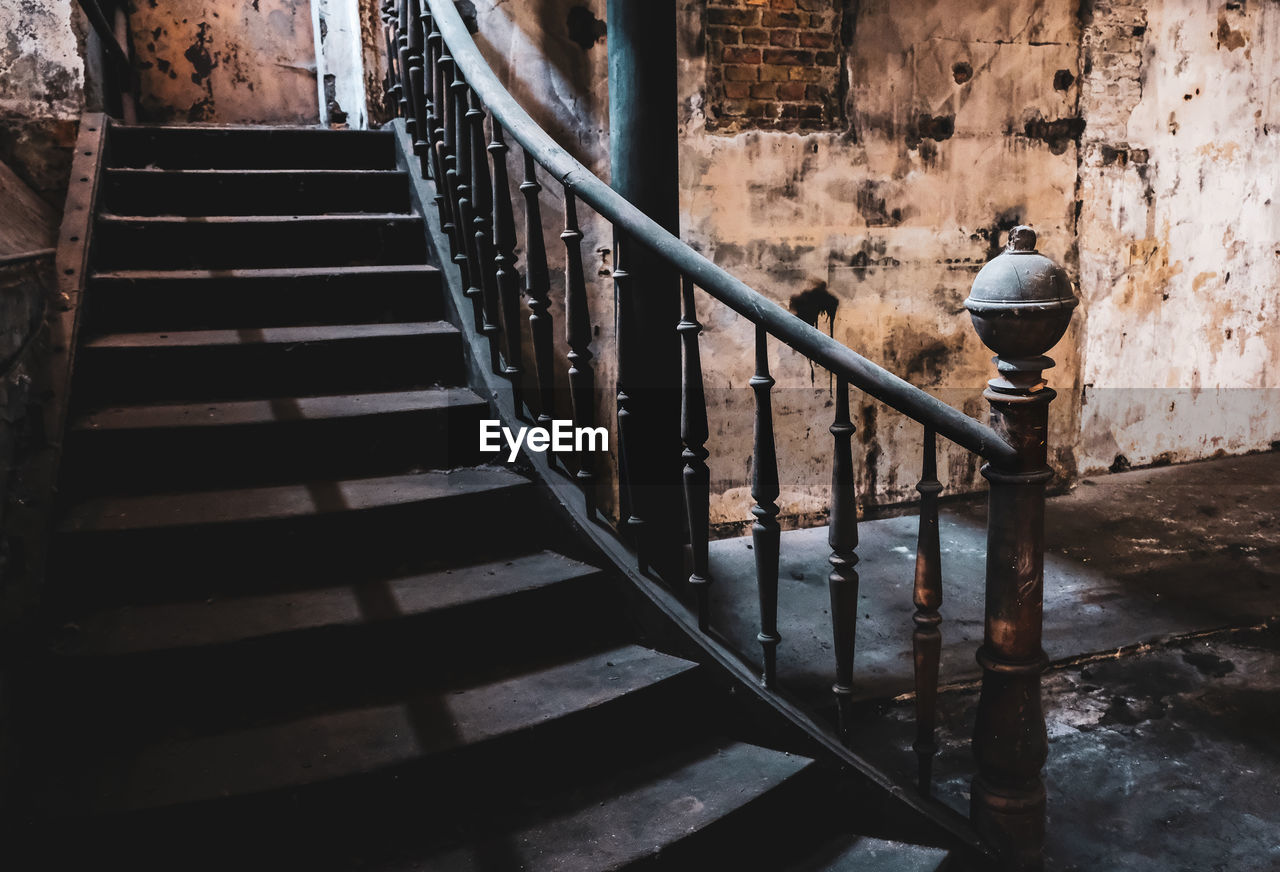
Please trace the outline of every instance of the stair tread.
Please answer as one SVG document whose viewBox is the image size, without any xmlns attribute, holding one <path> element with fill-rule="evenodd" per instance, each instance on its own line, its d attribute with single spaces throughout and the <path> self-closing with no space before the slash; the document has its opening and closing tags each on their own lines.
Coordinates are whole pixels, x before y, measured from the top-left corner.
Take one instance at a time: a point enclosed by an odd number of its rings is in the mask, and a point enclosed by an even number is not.
<svg viewBox="0 0 1280 872">
<path fill-rule="evenodd" d="M 743 743 L 732 743 L 636 785 L 626 785 L 607 797 L 501 834 L 485 834 L 486 848 L 498 844 L 508 852 L 505 861 L 526 872 L 602 872 L 619 869 L 674 846 L 677 842 L 730 815 L 799 774 L 813 763 L 808 759 Z M 426 867 L 441 872 L 491 869 L 492 850 L 463 848 L 430 858 Z"/>
<path fill-rule="evenodd" d="M 90 807 L 82 811 L 120 811 L 162 807 L 233 796 L 245 796 L 386 770 L 537 727 L 541 724 L 599 707 L 692 670 L 697 664 L 637 646 L 627 645 L 590 656 L 460 690 L 452 690 L 394 704 L 342 711 L 228 733 L 166 742 L 91 768 L 82 795 Z"/>
<path fill-rule="evenodd" d="M 74 431 L 94 431 L 193 428 L 250 425 L 340 419 L 464 407 L 487 406 L 484 400 L 468 388 L 450 387 L 434 387 L 422 390 L 263 399 L 238 401 L 118 406 L 93 412 L 77 419 L 72 425 Z"/>
<path fill-rule="evenodd" d="M 935 872 L 945 867 L 950 855 L 946 849 L 853 835 L 842 837 L 830 843 L 807 861 L 793 868 L 791 872 L 864 872 L 869 869 L 878 872 Z"/>
<path fill-rule="evenodd" d="M 494 466 L 463 468 L 379 477 L 224 490 L 90 498 L 71 507 L 59 525 L 60 532 L 104 532 L 189 527 L 199 525 L 289 519 L 412 504 L 488 492 L 499 492 L 529 485 L 528 480 L 507 468 Z"/>
<path fill-rule="evenodd" d="M 117 608 L 91 615 L 78 622 L 80 630 L 74 655 L 107 656 L 225 644 L 291 632 L 332 627 L 351 627 L 437 613 L 461 606 L 485 602 L 600 574 L 597 568 L 548 550 L 505 560 L 348 585 L 220 600 Z M 366 614 L 362 589 L 374 588 L 393 605 L 391 616 Z"/>
<path fill-rule="evenodd" d="M 100 222 L 117 223 L 158 224 L 197 224 L 201 225 L 224 224 L 232 225 L 259 224 L 385 222 L 420 223 L 422 219 L 415 213 L 393 212 L 365 212 L 351 213 L 280 215 L 264 214 L 216 215 L 135 215 L 102 212 L 96 217 Z"/>
<path fill-rule="evenodd" d="M 359 339 L 457 334 L 459 329 L 444 321 L 327 325 L 208 330 L 123 333 L 109 333 L 87 340 L 84 344 L 85 349 L 102 349 L 285 345 L 310 342 L 329 342 Z"/>
<path fill-rule="evenodd" d="M 91 272 L 92 280 L 117 280 L 122 281 L 228 279 L 242 278 L 261 279 L 279 278 L 284 279 L 360 275 L 407 274 L 433 274 L 438 272 L 438 267 L 423 263 L 340 266 L 251 268 L 239 269 L 120 269 Z"/>
<path fill-rule="evenodd" d="M 238 175 L 270 175 L 289 174 L 325 176 L 345 175 L 355 177 L 366 177 L 370 175 L 398 176 L 403 175 L 403 171 L 398 169 L 370 169 L 285 167 L 277 168 L 174 168 L 152 167 L 111 167 L 106 171 L 113 174 L 130 175 L 157 175 L 161 176 L 184 175 L 210 175 L 215 176 Z"/>
</svg>

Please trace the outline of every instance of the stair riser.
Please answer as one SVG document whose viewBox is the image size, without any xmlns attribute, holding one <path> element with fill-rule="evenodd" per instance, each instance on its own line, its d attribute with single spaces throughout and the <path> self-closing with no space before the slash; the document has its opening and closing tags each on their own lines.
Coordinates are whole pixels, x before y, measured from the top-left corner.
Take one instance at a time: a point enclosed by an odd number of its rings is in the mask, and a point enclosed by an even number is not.
<svg viewBox="0 0 1280 872">
<path fill-rule="evenodd" d="M 471 405 L 357 418 L 273 422 L 269 424 L 125 431 L 74 431 L 67 439 L 62 471 L 73 495 L 119 494 L 230 487 L 323 479 L 329 477 L 351 478 L 394 474 L 414 470 L 480 464 L 479 421 L 489 415 L 486 405 Z"/>
<path fill-rule="evenodd" d="M 327 266 L 359 266 L 385 264 L 418 264 L 426 262 L 425 238 L 420 218 L 394 219 L 344 218 L 318 221 L 298 220 L 228 222 L 99 220 L 95 230 L 95 269 L 218 269 Z"/>
<path fill-rule="evenodd" d="M 369 624 L 296 631 L 234 643 L 110 657 L 65 657 L 56 662 L 58 686 L 67 689 L 53 705 L 66 710 L 58 722 L 81 725 L 86 712 L 96 712 L 94 741 L 108 751 L 117 742 L 140 742 L 170 734 L 221 732 L 248 728 L 259 722 L 311 710 L 337 711 L 467 684 L 475 676 L 516 662 L 531 668 L 535 661 L 582 655 L 618 638 L 622 628 L 599 615 L 616 615 L 614 589 L 597 574 L 426 615 L 394 618 L 395 603 L 388 592 L 373 585 L 366 594 Z M 73 651 L 75 636 L 69 635 L 65 646 Z"/>
<path fill-rule="evenodd" d="M 407 322 L 441 320 L 445 315 L 439 274 L 360 274 L 315 278 L 224 278 L 173 280 L 93 280 L 87 294 L 86 329 L 94 333 L 299 326 L 306 324 L 351 324 Z"/>
<path fill-rule="evenodd" d="M 78 359 L 73 397 L 91 399 L 97 408 L 112 404 L 173 400 L 283 397 L 394 390 L 428 386 L 434 382 L 457 385 L 463 380 L 460 336 L 447 332 L 422 336 L 384 337 L 292 344 L 147 348 L 84 348 Z"/>
<path fill-rule="evenodd" d="M 409 184 L 403 174 L 337 173 L 308 174 L 304 171 L 271 173 L 198 173 L 130 172 L 117 170 L 106 173 L 101 194 L 105 211 L 122 215 L 242 215 L 249 211 L 254 214 L 293 215 L 357 212 L 389 213 L 410 211 Z"/>
<path fill-rule="evenodd" d="M 131 128 L 114 127 L 110 135 L 111 165 L 118 167 L 156 167 L 166 169 L 396 169 L 395 144 L 391 134 L 378 132 L 344 132 L 288 128 L 219 130 L 215 128 Z"/>
<path fill-rule="evenodd" d="M 209 596 L 243 595 L 322 587 L 476 557 L 478 545 L 493 557 L 542 547 L 551 539 L 532 488 L 526 486 L 360 511 L 338 511 L 304 517 L 147 530 L 59 533 L 53 542 L 52 573 L 67 582 L 55 594 L 64 611 L 72 601 L 80 611 L 121 604 L 191 600 Z M 316 503 L 341 505 L 341 498 L 322 483 L 316 487 Z"/>
</svg>

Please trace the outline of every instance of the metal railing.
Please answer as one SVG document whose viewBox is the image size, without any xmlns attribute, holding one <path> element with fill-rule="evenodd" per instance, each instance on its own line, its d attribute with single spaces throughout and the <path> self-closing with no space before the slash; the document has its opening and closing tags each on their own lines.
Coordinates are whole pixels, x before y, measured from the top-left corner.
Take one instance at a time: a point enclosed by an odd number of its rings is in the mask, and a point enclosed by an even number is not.
<svg viewBox="0 0 1280 872">
<path fill-rule="evenodd" d="M 1015 279 L 1013 295 L 985 301 L 976 291 L 969 304 L 981 337 L 997 353 L 1000 375 L 986 392 L 995 428 L 979 423 L 858 354 L 761 295 L 666 231 L 559 147 L 503 87 L 476 46 L 451 0 L 386 0 L 383 7 L 387 56 L 386 91 L 403 118 L 423 177 L 433 180 L 439 221 L 472 308 L 476 333 L 487 338 L 492 369 L 510 382 L 515 409 L 545 422 L 555 416 L 556 375 L 548 264 L 543 240 L 539 172 L 563 194 L 568 393 L 575 427 L 596 425 L 594 355 L 612 354 L 618 381 L 619 486 L 628 516 L 623 531 L 644 526 L 643 507 L 625 495 L 637 485 L 627 463 L 658 447 L 627 441 L 637 342 L 631 312 L 639 284 L 626 249 L 633 244 L 646 249 L 681 277 L 683 316 L 677 325 L 683 349 L 681 396 L 682 479 L 698 628 L 709 630 L 709 436 L 695 301 L 699 290 L 751 321 L 755 330 L 753 496 L 753 542 L 760 601 L 764 686 L 774 687 L 778 644 L 779 484 L 771 402 L 770 341 L 780 341 L 835 376 L 830 528 L 831 614 L 838 730 L 847 733 L 853 691 L 858 585 L 858 532 L 848 388 L 855 387 L 923 425 L 921 500 L 914 598 L 914 648 L 919 787 L 930 792 L 939 662 L 942 588 L 935 436 L 943 436 L 987 460 L 982 472 L 990 482 L 986 636 L 978 656 L 985 672 L 974 744 L 980 771 L 974 783 L 972 815 L 975 826 L 1011 868 L 1036 868 L 1043 838 L 1044 794 L 1040 774 L 1047 748 L 1040 699 L 1044 484 L 1053 476 L 1046 463 L 1047 410 L 1053 395 L 1038 374 L 1053 362 L 1040 355 L 1061 337 L 1075 301 L 1034 295 L 1048 285 Z M 583 203 L 614 228 L 617 347 L 593 349 L 592 322 L 582 257 L 579 207 Z M 563 459 L 581 488 L 586 515 L 595 516 L 597 478 L 591 453 Z M 516 267 L 517 239 L 513 186 L 525 200 L 524 276 Z M 523 174 L 514 187 L 508 171 L 509 138 L 520 150 Z M 1034 235 L 1027 229 L 1010 242 L 1012 253 L 1034 254 Z M 520 291 L 528 297 L 530 364 L 525 361 Z M 646 559 L 642 542 L 632 539 L 643 572 Z"/>
</svg>

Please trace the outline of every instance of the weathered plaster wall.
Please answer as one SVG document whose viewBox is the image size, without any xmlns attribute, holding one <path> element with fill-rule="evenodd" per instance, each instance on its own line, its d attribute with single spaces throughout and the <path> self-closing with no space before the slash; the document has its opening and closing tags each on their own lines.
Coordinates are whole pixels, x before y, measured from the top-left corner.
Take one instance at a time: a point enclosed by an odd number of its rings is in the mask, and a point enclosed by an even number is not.
<svg viewBox="0 0 1280 872">
<path fill-rule="evenodd" d="M 84 69 L 81 44 L 82 25 L 74 0 L 8 0 L 0 5 L 0 103 L 0 160 L 9 165 L 21 178 L 49 202 L 60 209 L 80 112 L 84 104 Z"/>
<path fill-rule="evenodd" d="M 1095 2 L 1086 31 L 1082 107 L 1088 121 L 1082 145 L 1080 240 L 1086 387 L 1079 462 L 1086 471 L 1270 448 L 1280 436 L 1280 333 L 1274 327 L 1280 304 L 1280 201 L 1280 80 L 1280 4 L 1181 0 L 1163 3 Z"/>
<path fill-rule="evenodd" d="M 195 2 L 168 2 L 164 0 L 135 0 L 130 7 L 130 24 L 141 77 L 140 116 L 155 121 L 242 123 L 316 123 L 320 118 L 310 0 L 199 0 Z"/>
<path fill-rule="evenodd" d="M 680 7 L 681 191 L 683 237 L 746 282 L 863 354 L 975 416 L 986 415 L 979 393 L 991 374 L 990 355 L 979 343 L 960 304 L 976 271 L 1001 245 L 1003 232 L 1021 221 L 1036 224 L 1048 253 L 1073 268 L 1078 23 L 1071 9 L 1025 0 L 995 10 L 974 2 L 971 13 L 958 14 L 954 3 L 861 3 L 850 48 L 846 131 L 807 134 L 761 131 L 722 135 L 705 129 L 705 3 L 682 0 Z M 535 4 L 478 3 L 478 42 L 506 85 L 550 133 L 587 165 L 607 179 L 607 68 L 603 1 L 552 0 Z M 752 329 L 746 322 L 705 296 L 699 306 L 712 433 L 713 521 L 728 532 L 749 519 L 752 397 L 750 390 Z M 774 377 L 784 524 L 804 523 L 825 513 L 830 485 L 830 379 L 787 349 L 775 350 Z M 921 428 L 882 406 L 855 395 L 860 486 L 868 503 L 909 499 L 919 472 Z M 1074 332 L 1059 347 L 1054 382 L 1063 392 L 1054 417 L 1055 463 L 1072 473 L 1078 364 Z M 613 313 L 606 226 L 592 224 L 584 250 L 597 252 L 592 289 L 598 348 L 610 344 Z M 978 485 L 977 462 L 965 451 L 942 450 L 942 479 L 955 490 Z M 548 249 L 559 266 L 557 191 L 547 186 Z M 597 362 L 602 416 L 613 416 L 612 377 L 606 358 Z M 556 324 L 563 324 L 556 284 Z"/>
<path fill-rule="evenodd" d="M 1076 98 L 1078 23 L 1069 7 L 1031 0 L 999 4 L 883 1 L 858 3 L 848 51 L 848 131 L 804 135 L 770 132 L 717 136 L 704 131 L 698 4 L 687 6 L 682 180 L 685 235 L 720 265 L 870 359 L 978 418 L 987 414 L 980 393 L 993 368 L 961 305 L 975 272 L 1002 244 L 1004 231 L 1018 223 L 1032 223 L 1040 233 L 1041 249 L 1073 271 Z M 704 308 L 707 380 L 718 388 L 712 414 L 713 520 L 729 524 L 747 517 L 751 398 L 743 386 L 750 373 L 750 331 L 742 320 L 712 302 Z M 774 360 L 783 512 L 798 519 L 819 517 L 829 500 L 831 399 L 828 377 L 788 350 L 779 350 Z M 866 504 L 912 499 L 919 474 L 921 428 L 878 403 L 855 395 L 860 488 Z M 1078 363 L 1074 332 L 1054 351 L 1060 367 L 1049 374 L 1063 396 L 1054 409 L 1052 436 L 1054 465 L 1072 474 Z M 973 456 L 948 447 L 942 454 L 941 480 L 952 490 L 972 489 L 980 481 Z"/>
<path fill-rule="evenodd" d="M 992 368 L 960 305 L 979 266 L 998 251 L 1008 228 L 1021 221 L 1036 226 L 1044 249 L 1078 281 L 1083 304 L 1047 375 L 1058 392 L 1051 429 L 1052 462 L 1063 475 L 1266 448 L 1280 437 L 1276 377 L 1280 334 L 1265 329 L 1280 301 L 1277 195 L 1277 61 L 1280 5 L 1182 0 L 1160 3 L 1022 0 L 1005 3 L 865 0 L 844 4 L 844 130 L 803 134 L 758 130 L 726 134 L 707 128 L 707 2 L 680 0 L 681 184 L 683 236 L 717 263 L 859 352 L 979 419 L 987 415 L 980 393 Z M 550 0 L 535 4 L 479 3 L 480 42 L 512 91 L 559 141 L 607 178 L 604 1 Z M 704 297 L 699 305 L 712 428 L 713 517 L 726 531 L 749 516 L 751 329 L 741 319 Z M 830 381 L 786 348 L 773 357 L 784 522 L 817 520 L 825 510 L 830 466 Z M 855 399 L 860 488 L 868 504 L 911 499 L 918 472 L 920 428 L 878 404 Z M 952 492 L 982 487 L 974 457 L 947 446 L 940 475 Z M 613 316 L 605 253 L 593 288 L 596 322 L 607 328 Z M 601 371 L 602 411 L 610 413 L 609 373 Z M 607 228 L 596 228 L 591 248 L 608 246 Z M 554 257 L 559 248 L 553 230 L 546 238 Z"/>
</svg>

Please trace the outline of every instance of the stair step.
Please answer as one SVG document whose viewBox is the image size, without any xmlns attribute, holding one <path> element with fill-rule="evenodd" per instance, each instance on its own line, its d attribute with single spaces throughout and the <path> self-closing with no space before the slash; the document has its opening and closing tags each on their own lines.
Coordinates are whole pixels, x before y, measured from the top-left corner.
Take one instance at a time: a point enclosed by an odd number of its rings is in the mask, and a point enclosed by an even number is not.
<svg viewBox="0 0 1280 872">
<path fill-rule="evenodd" d="M 218 491 L 93 498 L 73 506 L 60 523 L 59 532 L 118 532 L 254 522 L 282 521 L 338 513 L 348 513 L 430 502 L 527 486 L 529 481 L 503 467 L 476 467 L 372 478 Z"/>
<path fill-rule="evenodd" d="M 397 166 L 394 136 L 388 131 L 335 131 L 317 128 L 132 125 L 113 124 L 110 135 L 110 166 L 115 167 L 277 169 L 332 168 L 357 169 L 393 169 Z"/>
<path fill-rule="evenodd" d="M 214 270 L 117 270 L 92 273 L 85 328 L 93 332 L 233 328 L 437 320 L 444 317 L 443 292 L 438 269 L 423 263 L 343 267 L 309 267 Z"/>
<path fill-rule="evenodd" d="M 570 582 L 599 580 L 600 570 L 548 550 L 517 558 L 395 578 L 388 581 L 225 600 L 112 609 L 81 620 L 73 652 L 78 656 L 115 656 L 220 645 L 326 628 L 379 625 L 414 617 L 429 616 L 517 597 Z M 361 588 L 378 587 L 377 596 L 388 603 L 388 614 L 370 614 L 369 603 L 375 598 Z"/>
<path fill-rule="evenodd" d="M 829 843 L 806 861 L 791 868 L 790 872 L 940 872 L 948 867 L 950 853 L 944 849 L 860 836 L 843 836 Z"/>
<path fill-rule="evenodd" d="M 370 392 L 459 383 L 462 376 L 461 335 L 453 325 L 441 321 L 382 324 L 357 324 L 106 334 L 84 341 L 77 363 L 76 396 L 102 403 L 136 403 L 189 400 L 194 397 L 217 399 L 323 394 L 339 391 Z"/>
<path fill-rule="evenodd" d="M 743 810 L 804 771 L 812 763 L 807 759 L 737 742 L 690 760 L 637 783 L 620 783 L 613 789 L 590 794 L 589 801 L 503 832 L 488 831 L 478 838 L 475 847 L 459 848 L 429 859 L 423 867 L 439 872 L 506 868 L 537 872 L 604 872 L 667 854 L 682 843 L 714 825 L 722 826 Z M 677 864 L 672 868 L 715 868 L 708 865 L 686 866 Z M 504 865 L 493 866 L 492 857 L 502 855 Z"/>
<path fill-rule="evenodd" d="M 155 216 L 99 214 L 95 227 L 95 264 L 97 269 L 239 268 L 300 266 L 304 267 L 423 263 L 427 258 L 422 218 L 414 214 L 383 213 L 336 215 L 229 215 Z"/>
<path fill-rule="evenodd" d="M 342 478 L 480 463 L 478 423 L 488 415 L 488 404 L 468 388 L 433 388 L 424 390 L 201 403 L 124 406 L 93 411 L 72 422 L 64 453 L 65 476 L 77 493 L 128 492 L 306 479 L 318 475 Z"/>
<path fill-rule="evenodd" d="M 100 195 L 105 211 L 129 215 L 232 215 L 242 212 L 246 202 L 268 214 L 289 215 L 332 213 L 406 213 L 410 212 L 409 184 L 404 174 L 398 170 L 300 169 L 188 169 L 122 168 L 106 171 Z"/>
<path fill-rule="evenodd" d="M 395 704 L 332 713 L 230 733 L 168 742 L 104 764 L 90 775 L 79 796 L 83 804 L 66 812 L 91 813 L 129 811 L 265 793 L 393 770 L 531 730 L 554 721 L 600 708 L 688 672 L 696 664 L 636 646 L 625 646 L 578 660 L 443 694 L 401 701 Z"/>
</svg>

